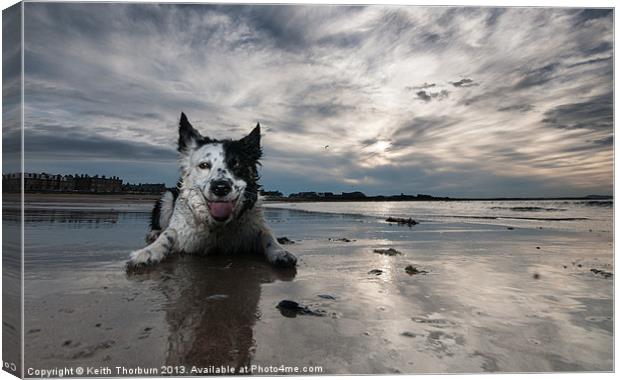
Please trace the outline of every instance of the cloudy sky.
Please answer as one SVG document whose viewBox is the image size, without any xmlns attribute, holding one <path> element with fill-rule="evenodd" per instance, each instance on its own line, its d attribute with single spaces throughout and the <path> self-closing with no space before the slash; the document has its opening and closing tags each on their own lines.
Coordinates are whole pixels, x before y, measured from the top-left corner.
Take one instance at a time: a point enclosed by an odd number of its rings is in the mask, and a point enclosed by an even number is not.
<svg viewBox="0 0 620 380">
<path fill-rule="evenodd" d="M 612 193 L 613 155 L 613 13 L 606 10 L 523 8 L 468 8 L 361 6 L 271 6 L 25 3 L 26 170 L 66 173 L 82 172 L 117 175 L 130 182 L 165 182 L 171 186 L 178 177 L 175 148 L 178 118 L 182 110 L 205 136 L 238 138 L 249 132 L 258 120 L 263 127 L 264 156 L 262 174 L 264 187 L 287 193 L 308 190 L 336 192 L 358 190 L 371 194 L 423 193 L 447 196 L 565 196 Z"/>
</svg>

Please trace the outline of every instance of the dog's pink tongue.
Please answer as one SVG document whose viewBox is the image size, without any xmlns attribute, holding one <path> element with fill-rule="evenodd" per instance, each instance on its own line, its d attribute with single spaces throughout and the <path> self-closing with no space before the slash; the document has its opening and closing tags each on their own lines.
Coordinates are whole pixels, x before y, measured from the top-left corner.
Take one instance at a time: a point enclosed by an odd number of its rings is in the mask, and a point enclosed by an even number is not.
<svg viewBox="0 0 620 380">
<path fill-rule="evenodd" d="M 233 202 L 213 202 L 209 204 L 209 209 L 212 216 L 216 219 L 220 220 L 224 220 L 228 218 L 232 214 L 233 210 Z"/>
</svg>

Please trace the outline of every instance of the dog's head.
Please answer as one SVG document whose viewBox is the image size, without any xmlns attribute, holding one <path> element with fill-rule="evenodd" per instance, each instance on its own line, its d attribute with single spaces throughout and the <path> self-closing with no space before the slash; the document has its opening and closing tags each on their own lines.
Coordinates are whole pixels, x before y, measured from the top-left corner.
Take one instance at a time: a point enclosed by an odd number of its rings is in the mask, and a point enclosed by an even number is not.
<svg viewBox="0 0 620 380">
<path fill-rule="evenodd" d="M 259 176 L 257 170 L 262 153 L 260 145 L 260 127 L 259 123 L 247 136 L 239 140 L 217 140 L 202 136 L 190 123 L 182 112 L 179 127 L 178 150 L 181 154 L 181 172 L 183 188 L 196 190 L 200 192 L 206 201 L 209 212 L 209 222 L 213 224 L 223 224 L 238 217 L 247 210 L 253 207 L 257 200 L 259 188 L 258 182 Z"/>
</svg>

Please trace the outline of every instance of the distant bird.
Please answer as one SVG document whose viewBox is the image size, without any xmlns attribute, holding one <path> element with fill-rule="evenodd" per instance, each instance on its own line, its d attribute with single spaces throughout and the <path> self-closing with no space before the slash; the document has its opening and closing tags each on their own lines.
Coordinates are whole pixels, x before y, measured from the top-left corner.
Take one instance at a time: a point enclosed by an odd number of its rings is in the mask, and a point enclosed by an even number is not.
<svg viewBox="0 0 620 380">
<path fill-rule="evenodd" d="M 323 149 L 328 149 L 329 147 L 329 145 L 327 145 L 323 147 L 325 148 Z"/>
</svg>

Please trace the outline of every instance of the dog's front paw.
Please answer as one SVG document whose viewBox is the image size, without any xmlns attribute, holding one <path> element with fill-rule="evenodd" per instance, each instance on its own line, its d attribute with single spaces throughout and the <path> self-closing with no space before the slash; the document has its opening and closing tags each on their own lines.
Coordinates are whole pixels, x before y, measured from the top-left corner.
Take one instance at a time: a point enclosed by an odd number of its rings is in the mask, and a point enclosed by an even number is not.
<svg viewBox="0 0 620 380">
<path fill-rule="evenodd" d="M 160 258 L 156 255 L 149 249 L 141 249 L 132 252 L 129 259 L 126 264 L 126 271 L 129 272 L 133 271 L 155 264 L 160 261 Z"/>
<path fill-rule="evenodd" d="M 297 262 L 296 256 L 289 252 L 285 250 L 279 250 L 271 253 L 269 257 L 271 264 L 278 267 L 287 268 L 295 267 Z"/>
</svg>

